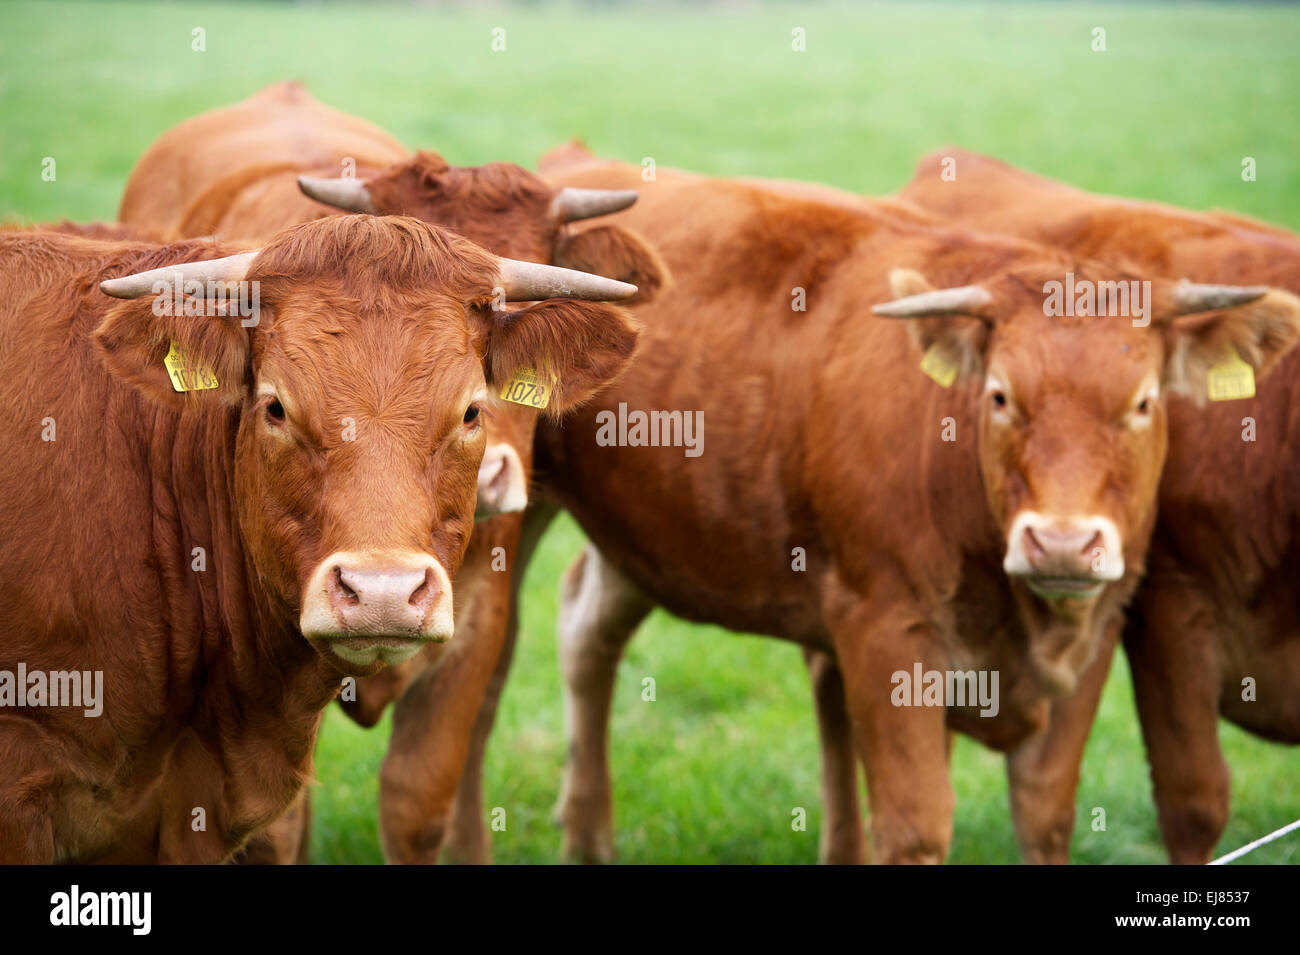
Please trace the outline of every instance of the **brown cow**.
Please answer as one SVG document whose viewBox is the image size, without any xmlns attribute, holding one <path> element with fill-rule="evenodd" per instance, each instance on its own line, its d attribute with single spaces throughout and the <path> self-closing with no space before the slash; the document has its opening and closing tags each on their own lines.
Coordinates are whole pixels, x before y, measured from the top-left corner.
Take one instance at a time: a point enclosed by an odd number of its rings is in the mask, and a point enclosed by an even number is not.
<svg viewBox="0 0 1300 955">
<path fill-rule="evenodd" d="M 586 298 L 627 296 L 631 286 L 495 256 L 456 235 L 411 219 L 347 216 L 305 224 L 249 252 L 201 240 L 175 243 L 107 242 L 34 230 L 0 233 L 0 406 L 0 519 L 7 544 L 0 554 L 0 839 L 1 861 L 220 861 L 287 808 L 308 775 L 321 709 L 337 694 L 342 674 L 365 675 L 452 635 L 451 576 L 460 564 L 472 526 L 484 396 L 524 367 L 554 369 L 556 413 L 586 399 L 626 364 L 636 343 L 635 326 L 617 307 L 552 298 L 557 285 Z M 232 307 L 231 288 L 259 295 L 251 315 Z M 513 312 L 494 308 L 504 298 L 537 303 Z"/>
<path fill-rule="evenodd" d="M 228 237 L 256 239 L 265 231 L 345 210 L 381 214 L 409 214 L 456 231 L 494 253 L 623 278 L 638 284 L 645 299 L 663 282 L 662 267 L 640 239 L 617 226 L 601 225 L 576 234 L 565 224 L 619 210 L 635 199 L 635 191 L 556 190 L 520 166 L 501 162 L 479 167 L 452 167 L 432 152 L 411 156 L 389 136 L 367 122 L 320 105 L 297 83 L 272 85 L 244 102 L 195 117 L 166 132 L 144 155 L 131 174 L 122 205 L 122 219 L 189 236 L 215 230 Z M 513 563 L 519 517 L 503 517 L 478 525 L 454 587 L 476 597 L 457 606 L 457 627 L 475 636 L 453 647 L 430 646 L 417 658 L 346 688 L 340 702 L 359 724 L 370 727 L 419 672 L 436 663 L 435 685 L 456 687 L 431 703 L 431 720 L 446 728 L 466 722 L 456 708 L 468 704 L 470 721 L 479 708 L 472 693 L 482 667 L 492 670 L 505 635 L 506 608 L 510 599 L 510 576 L 493 570 L 493 560 Z M 479 472 L 478 519 L 519 513 L 526 506 L 535 411 L 492 396 L 487 445 Z M 255 837 L 241 859 L 275 861 L 299 857 L 306 844 L 303 833 L 276 832 L 260 845 Z M 396 845 L 389 856 L 405 860 L 428 855 L 427 843 L 418 850 Z M 354 176 L 346 179 L 313 177 L 337 173 L 346 162 Z M 451 755 L 438 757 L 457 763 L 454 733 Z M 303 824 L 309 817 L 305 805 L 295 818 Z M 273 850 L 272 844 L 293 849 L 290 854 Z"/>
<path fill-rule="evenodd" d="M 951 838 L 952 793 L 946 777 L 946 726 L 1011 751 L 1046 725 L 1050 703 L 1077 689 L 1140 575 L 1164 451 L 1166 391 L 1203 391 L 1205 368 L 1229 342 L 1262 374 L 1296 338 L 1300 301 L 1282 291 L 1209 289 L 1154 280 L 1144 319 L 1048 315 L 1050 283 L 1136 281 L 1144 277 L 1030 244 L 919 226 L 896 217 L 715 180 L 661 175 L 627 217 L 667 259 L 676 284 L 663 298 L 638 309 L 647 342 L 627 375 L 561 426 L 538 429 L 538 473 L 594 541 L 566 584 L 562 641 L 574 736 L 561 809 L 569 852 L 605 859 L 612 844 L 604 732 L 616 662 L 631 628 L 651 604 L 726 627 L 784 637 L 836 655 L 868 778 L 876 846 L 881 861 L 937 861 Z M 997 714 L 981 717 L 972 706 L 917 706 L 901 691 L 918 667 L 926 684 L 955 670 L 1000 675 Z M 630 413 L 701 412 L 709 437 L 699 458 L 634 438 Z M 558 184 L 617 189 L 639 181 L 639 169 L 611 163 L 553 176 Z M 924 353 L 937 376 L 955 375 L 953 388 L 940 388 L 916 370 Z M 902 299 L 877 310 L 903 321 L 872 319 L 863 303 Z M 1238 306 L 1193 320 L 1176 317 L 1231 302 Z"/>
<path fill-rule="evenodd" d="M 1218 744 L 1218 715 L 1270 740 L 1300 744 L 1300 610 L 1293 579 L 1300 552 L 1295 529 L 1300 500 L 1294 489 L 1300 477 L 1300 426 L 1290 416 L 1300 375 L 1300 354 L 1288 353 L 1252 399 L 1215 405 L 1199 412 L 1184 402 L 1170 403 L 1170 454 L 1159 493 L 1159 519 L 1148 558 L 1149 573 L 1138 593 L 1125 638 L 1164 840 L 1175 863 L 1203 863 L 1209 859 L 1226 823 L 1229 805 L 1229 773 Z M 1300 292 L 1300 236 L 1236 214 L 1197 213 L 1157 204 L 1094 195 L 961 150 L 947 149 L 924 159 L 902 196 L 964 225 L 1030 237 L 1080 254 L 1121 260 L 1162 275 L 1199 281 L 1261 283 Z M 1095 703 L 1067 713 L 1059 734 L 1074 741 L 1057 762 L 1076 762 L 1094 715 Z M 1073 819 L 1073 793 L 1054 792 L 1055 814 Z M 945 156 L 955 160 L 956 181 L 942 181 L 938 170 Z"/>
</svg>

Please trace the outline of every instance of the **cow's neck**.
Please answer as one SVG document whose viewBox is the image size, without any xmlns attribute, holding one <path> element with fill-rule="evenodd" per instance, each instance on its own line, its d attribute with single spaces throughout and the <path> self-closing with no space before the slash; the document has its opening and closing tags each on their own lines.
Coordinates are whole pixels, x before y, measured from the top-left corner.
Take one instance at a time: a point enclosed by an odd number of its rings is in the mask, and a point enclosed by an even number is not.
<svg viewBox="0 0 1300 955">
<path fill-rule="evenodd" d="M 323 709 L 341 686 L 341 679 L 303 639 L 289 610 L 275 606 L 263 587 L 239 533 L 234 472 L 238 412 L 222 407 L 203 414 L 158 415 L 151 442 L 153 462 L 166 461 L 171 465 L 154 471 L 154 543 L 163 613 L 172 645 L 168 713 L 196 736 L 201 746 L 219 755 L 219 771 L 225 774 L 223 824 L 236 834 L 274 818 L 291 800 L 310 769 L 311 752 Z"/>
</svg>

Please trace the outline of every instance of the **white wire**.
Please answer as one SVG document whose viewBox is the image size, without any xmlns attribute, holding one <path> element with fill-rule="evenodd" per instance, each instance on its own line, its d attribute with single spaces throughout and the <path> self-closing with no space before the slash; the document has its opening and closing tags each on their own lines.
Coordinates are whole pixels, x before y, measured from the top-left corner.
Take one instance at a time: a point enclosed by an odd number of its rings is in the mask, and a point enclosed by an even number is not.
<svg viewBox="0 0 1300 955">
<path fill-rule="evenodd" d="M 1300 819 L 1299 819 L 1271 833 L 1217 859 L 1207 864 L 1210 865 L 1223 865 L 1243 856 L 1257 848 L 1273 841 L 1290 832 L 1300 828 Z"/>
</svg>

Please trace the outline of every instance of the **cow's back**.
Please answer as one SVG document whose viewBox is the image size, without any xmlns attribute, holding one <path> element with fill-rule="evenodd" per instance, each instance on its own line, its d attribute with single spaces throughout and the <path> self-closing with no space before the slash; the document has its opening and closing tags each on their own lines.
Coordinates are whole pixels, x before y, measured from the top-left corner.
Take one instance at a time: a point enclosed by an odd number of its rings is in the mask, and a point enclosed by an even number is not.
<svg viewBox="0 0 1300 955">
<path fill-rule="evenodd" d="M 306 171 L 331 176 L 344 174 L 343 161 L 352 159 L 354 169 L 380 168 L 407 158 L 409 153 L 396 139 L 375 125 L 317 102 L 299 83 L 278 83 L 239 103 L 202 114 L 171 128 L 146 151 L 131 172 L 118 214 L 123 223 L 155 229 L 167 235 L 205 235 L 200 225 L 223 217 L 213 212 L 213 207 L 251 181 L 278 175 L 277 202 L 291 202 L 299 222 L 319 214 L 322 207 L 296 192 L 295 175 Z M 229 218 L 241 228 L 226 237 L 253 237 L 260 234 L 244 228 L 238 214 Z M 188 217 L 192 224 L 187 231 L 181 227 Z M 277 228 L 286 225 L 281 211 Z M 268 196 L 256 196 L 263 203 Z"/>
</svg>

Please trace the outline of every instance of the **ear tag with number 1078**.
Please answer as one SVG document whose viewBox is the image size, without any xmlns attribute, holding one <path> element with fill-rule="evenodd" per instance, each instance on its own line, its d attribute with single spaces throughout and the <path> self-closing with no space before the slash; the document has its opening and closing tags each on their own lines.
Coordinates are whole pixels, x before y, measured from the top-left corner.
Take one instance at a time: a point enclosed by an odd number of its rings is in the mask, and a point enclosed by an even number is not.
<svg viewBox="0 0 1300 955">
<path fill-rule="evenodd" d="M 537 409 L 543 409 L 547 407 L 553 389 L 551 385 L 540 382 L 533 368 L 520 368 L 499 394 L 502 399 L 510 402 Z"/>
<path fill-rule="evenodd" d="M 212 370 L 194 359 L 184 351 L 173 341 L 163 361 L 174 389 L 178 392 L 209 390 L 218 388 L 218 382 Z"/>
</svg>

